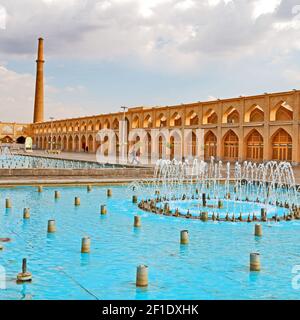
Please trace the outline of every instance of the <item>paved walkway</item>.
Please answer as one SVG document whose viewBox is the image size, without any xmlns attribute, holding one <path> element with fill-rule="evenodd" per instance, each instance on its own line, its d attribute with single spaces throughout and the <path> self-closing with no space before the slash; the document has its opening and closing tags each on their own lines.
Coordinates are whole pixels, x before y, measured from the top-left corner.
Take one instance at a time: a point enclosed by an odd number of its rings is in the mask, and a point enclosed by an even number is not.
<svg viewBox="0 0 300 320">
<path fill-rule="evenodd" d="M 61 158 L 70 160 L 74 160 L 89 161 L 97 162 L 96 155 L 97 154 L 91 153 L 87 153 L 67 152 L 62 152 L 59 154 L 49 154 L 42 150 L 34 150 L 31 154 L 31 155 L 36 156 L 41 156 L 53 158 Z"/>
</svg>

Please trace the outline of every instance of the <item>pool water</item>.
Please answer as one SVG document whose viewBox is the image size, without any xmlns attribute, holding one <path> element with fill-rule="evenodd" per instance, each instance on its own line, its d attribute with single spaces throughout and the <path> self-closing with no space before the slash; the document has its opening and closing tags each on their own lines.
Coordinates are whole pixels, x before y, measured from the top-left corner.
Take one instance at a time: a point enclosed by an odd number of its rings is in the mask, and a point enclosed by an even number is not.
<svg viewBox="0 0 300 320">
<path fill-rule="evenodd" d="M 0 253 L 0 264 L 6 271 L 6 289 L 0 289 L 0 299 L 299 299 L 300 291 L 292 288 L 292 281 L 295 276 L 292 272 L 292 268 L 300 263 L 300 223 L 296 220 L 290 222 L 268 223 L 263 224 L 263 238 L 254 237 L 254 223 L 206 222 L 157 215 L 141 211 L 131 200 L 131 195 L 126 186 L 112 186 L 113 195 L 110 199 L 106 197 L 106 187 L 94 187 L 90 193 L 83 187 L 44 187 L 43 193 L 38 193 L 36 187 L 21 187 L 0 189 L 0 238 L 9 237 L 13 241 L 1 244 L 5 247 Z M 145 289 L 135 288 L 136 267 L 139 263 L 149 265 L 149 286 Z M 28 258 L 28 269 L 33 275 L 32 283 L 16 284 L 16 276 L 21 270 L 22 258 Z M 249 272 L 249 252 L 261 252 L 261 272 Z M 80 254 L 81 238 L 86 235 L 91 236 L 91 254 Z M 179 244 L 180 230 L 189 229 L 190 243 L 184 246 Z M 57 232 L 52 236 L 47 235 L 47 222 L 50 218 L 56 220 Z M 142 215 L 142 228 L 133 229 L 133 218 L 136 213 Z M 27 221 L 23 220 L 23 207 L 31 207 L 31 218 Z M 107 216 L 100 216 L 100 204 L 107 204 Z M 8 196 L 12 201 L 13 209 L 5 209 L 4 203 Z M 81 204 L 78 208 L 74 206 L 74 196 L 81 197 Z M 54 190 L 60 190 L 61 199 L 54 200 Z"/>
</svg>

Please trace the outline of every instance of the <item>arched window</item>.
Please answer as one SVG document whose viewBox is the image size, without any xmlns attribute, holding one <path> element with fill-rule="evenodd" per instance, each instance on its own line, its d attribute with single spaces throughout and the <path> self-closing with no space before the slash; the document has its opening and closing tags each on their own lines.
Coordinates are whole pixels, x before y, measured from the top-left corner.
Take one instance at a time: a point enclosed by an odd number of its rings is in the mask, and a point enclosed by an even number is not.
<svg viewBox="0 0 300 320">
<path fill-rule="evenodd" d="M 181 126 L 182 124 L 181 115 L 177 112 L 175 112 L 172 116 L 170 120 L 170 126 Z"/>
<path fill-rule="evenodd" d="M 205 114 L 203 118 L 203 124 L 217 124 L 218 122 L 218 117 L 216 113 L 213 109 L 209 109 Z"/>
<path fill-rule="evenodd" d="M 216 157 L 217 151 L 217 138 L 213 132 L 209 131 L 205 136 L 204 141 L 204 155 L 205 159 L 210 159 L 211 156 Z"/>
<path fill-rule="evenodd" d="M 93 136 L 91 135 L 89 135 L 88 140 L 88 152 L 93 152 L 94 151 L 93 148 L 93 141 L 94 143 Z"/>
<path fill-rule="evenodd" d="M 248 137 L 246 142 L 247 146 L 247 160 L 258 161 L 264 160 L 263 159 L 263 138 L 260 133 L 256 130 L 253 130 Z"/>
<path fill-rule="evenodd" d="M 68 151 L 73 151 L 73 140 L 72 136 L 69 136 L 68 143 Z"/>
<path fill-rule="evenodd" d="M 152 119 L 151 115 L 148 114 L 145 118 L 143 123 L 143 127 L 146 128 L 151 128 L 152 126 Z"/>
<path fill-rule="evenodd" d="M 291 121 L 293 118 L 293 113 L 292 108 L 285 104 L 282 104 L 278 109 L 276 113 L 276 117 L 275 120 L 278 121 Z"/>
<path fill-rule="evenodd" d="M 161 134 L 159 137 L 159 159 L 161 159 L 165 158 L 164 150 L 165 148 L 164 144 L 165 144 L 164 138 Z"/>
<path fill-rule="evenodd" d="M 101 129 L 101 123 L 99 119 L 96 121 L 95 130 L 98 131 Z"/>
<path fill-rule="evenodd" d="M 83 136 L 81 138 L 81 150 L 79 151 L 86 151 L 87 144 L 86 139 L 86 138 L 87 137 Z"/>
<path fill-rule="evenodd" d="M 114 130 L 118 130 L 119 128 L 119 121 L 116 117 L 113 122 L 112 126 Z"/>
<path fill-rule="evenodd" d="M 169 146 L 170 150 L 170 158 L 171 160 L 175 159 L 178 160 L 182 160 L 182 139 L 178 131 L 172 131 L 170 134 Z"/>
<path fill-rule="evenodd" d="M 197 155 L 197 137 L 194 131 L 192 133 L 192 157 L 196 157 Z"/>
<path fill-rule="evenodd" d="M 284 101 L 280 101 L 280 102 L 276 104 L 274 108 L 273 107 L 270 113 L 270 121 L 292 121 L 293 119 L 293 109 L 288 103 Z"/>
<path fill-rule="evenodd" d="M 264 120 L 264 113 L 262 109 L 258 106 L 256 106 L 252 111 L 249 118 L 250 122 L 263 122 Z"/>
<path fill-rule="evenodd" d="M 157 118 L 156 123 L 156 127 L 166 127 L 167 125 L 167 120 L 166 116 L 165 116 L 162 114 L 160 114 Z"/>
<path fill-rule="evenodd" d="M 228 115 L 227 122 L 228 123 L 238 123 L 239 121 L 239 115 L 237 111 L 236 110 L 234 111 Z"/>
<path fill-rule="evenodd" d="M 74 149 L 77 153 L 78 152 L 80 151 L 79 138 L 76 134 L 74 141 Z"/>
<path fill-rule="evenodd" d="M 63 150 L 66 151 L 67 151 L 68 148 L 67 143 L 67 138 L 65 135 L 63 138 Z"/>
<path fill-rule="evenodd" d="M 286 161 L 291 161 L 292 159 L 292 139 L 290 135 L 283 129 L 279 129 L 272 139 L 272 146 L 273 160 Z"/>
<path fill-rule="evenodd" d="M 2 138 L 1 141 L 3 143 L 13 143 L 13 141 L 12 137 L 8 136 L 6 136 Z"/>
<path fill-rule="evenodd" d="M 139 127 L 139 117 L 137 116 L 135 116 L 132 122 L 132 129 L 140 128 Z"/>
<path fill-rule="evenodd" d="M 86 131 L 87 127 L 86 123 L 84 121 L 81 125 L 81 129 L 79 130 L 83 131 Z"/>
<path fill-rule="evenodd" d="M 198 125 L 199 121 L 198 114 L 197 116 L 196 112 L 192 111 L 190 111 L 186 118 L 186 125 Z"/>
<path fill-rule="evenodd" d="M 103 126 L 104 129 L 110 129 L 110 123 L 108 119 L 106 119 Z"/>
<path fill-rule="evenodd" d="M 231 130 L 229 130 L 225 136 L 224 139 L 224 158 L 230 160 L 236 160 L 238 159 L 239 147 L 239 140 L 237 135 Z"/>
<path fill-rule="evenodd" d="M 227 109 L 223 116 L 222 122 L 225 123 L 239 123 L 239 114 L 235 107 L 231 107 Z"/>
<path fill-rule="evenodd" d="M 21 136 L 17 138 L 16 142 L 20 144 L 24 144 L 25 142 L 25 137 L 23 136 Z"/>
<path fill-rule="evenodd" d="M 88 131 L 93 131 L 94 129 L 94 127 L 92 121 L 89 121 L 88 126 Z"/>
</svg>

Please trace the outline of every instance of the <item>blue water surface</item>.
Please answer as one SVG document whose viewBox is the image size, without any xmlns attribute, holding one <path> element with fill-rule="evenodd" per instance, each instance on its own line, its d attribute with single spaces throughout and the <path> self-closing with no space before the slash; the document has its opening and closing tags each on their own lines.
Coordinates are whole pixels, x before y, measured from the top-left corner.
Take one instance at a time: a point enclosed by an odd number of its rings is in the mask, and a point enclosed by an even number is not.
<svg viewBox="0 0 300 320">
<path fill-rule="evenodd" d="M 10 237 L 13 241 L 1 244 L 5 247 L 0 253 L 0 264 L 6 272 L 6 289 L 0 289 L 0 299 L 299 299 L 300 289 L 293 289 L 293 267 L 300 264 L 300 222 L 296 221 L 263 224 L 263 237 L 259 238 L 253 236 L 254 223 L 208 222 L 156 215 L 141 211 L 131 200 L 131 196 L 126 186 L 112 186 L 113 194 L 112 198 L 107 198 L 106 193 L 107 186 L 94 186 L 92 192 L 88 193 L 85 186 L 75 187 L 44 187 L 43 193 L 38 193 L 36 187 L 0 188 L 0 238 Z M 145 289 L 135 288 L 136 267 L 139 263 L 149 265 L 149 286 Z M 28 269 L 33 275 L 32 283 L 16 284 L 16 276 L 21 269 L 21 264 L 24 257 L 28 259 Z M 260 272 L 249 272 L 249 252 L 260 252 L 262 268 Z M 91 236 L 91 254 L 80 254 L 81 238 L 86 235 Z M 189 229 L 190 243 L 184 246 L 179 244 L 180 230 Z M 56 219 L 57 231 L 54 235 L 47 235 L 47 223 L 48 219 Z M 137 214 L 142 215 L 142 227 L 138 229 L 133 228 L 133 217 Z M 31 207 L 31 218 L 27 221 L 23 220 L 23 207 Z M 107 204 L 107 216 L 100 216 L 100 204 Z M 6 209 L 4 204 L 8 196 L 12 201 L 13 209 Z M 74 196 L 81 197 L 81 204 L 78 208 L 74 206 Z M 61 199 L 54 200 L 54 190 L 60 190 Z"/>
</svg>

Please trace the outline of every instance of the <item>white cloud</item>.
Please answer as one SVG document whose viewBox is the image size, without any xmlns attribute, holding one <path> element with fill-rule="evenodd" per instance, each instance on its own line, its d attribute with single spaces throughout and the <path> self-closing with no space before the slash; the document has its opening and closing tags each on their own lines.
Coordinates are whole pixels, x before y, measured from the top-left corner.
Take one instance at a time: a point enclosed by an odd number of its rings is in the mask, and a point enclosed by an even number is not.
<svg viewBox="0 0 300 320">
<path fill-rule="evenodd" d="M 175 4 L 175 8 L 181 10 L 186 10 L 194 7 L 195 6 L 195 2 L 192 0 L 182 0 L 184 1 L 179 1 L 179 2 Z"/>
<path fill-rule="evenodd" d="M 19 74 L 13 71 L 9 70 L 5 66 L 0 66 L 0 94 L 1 98 L 0 102 L 1 116 L 1 121 L 8 121 L 14 119 L 17 121 L 26 121 L 31 120 L 33 107 L 33 103 L 34 77 L 29 74 Z M 24 114 L 28 109 L 29 113 L 24 118 Z M 20 119 L 17 115 L 21 115 Z"/>
<path fill-rule="evenodd" d="M 280 4 L 282 0 L 256 0 L 254 6 L 253 16 L 255 19 L 262 15 L 270 13 L 273 13 Z"/>
<path fill-rule="evenodd" d="M 216 6 L 220 4 L 220 3 L 224 3 L 226 4 L 231 2 L 235 0 L 207 0 L 208 4 L 211 6 Z"/>
<path fill-rule="evenodd" d="M 137 3 L 139 7 L 139 12 L 144 18 L 148 18 L 154 15 L 154 9 L 158 6 L 166 3 L 170 3 L 173 1 L 171 0 L 139 0 L 135 1 L 133 0 L 132 3 Z"/>
<path fill-rule="evenodd" d="M 41 35 L 45 38 L 45 48 L 47 57 L 55 56 L 65 58 L 104 60 L 134 59 L 137 63 L 144 63 L 148 67 L 160 69 L 163 65 L 167 70 L 175 70 L 178 64 L 180 71 L 185 63 L 188 71 L 192 63 L 196 64 L 198 68 L 206 64 L 207 59 L 238 59 L 255 53 L 265 43 L 271 52 L 273 46 L 278 50 L 286 37 L 294 40 L 298 38 L 297 34 L 287 34 L 293 15 L 285 19 L 276 17 L 276 10 L 283 5 L 280 0 L 207 0 L 203 1 L 187 0 L 75 0 L 44 0 L 40 2 L 33 0 L 26 0 L 26 4 L 21 3 L 17 6 L 13 6 L 9 0 L 2 0 L 5 4 L 10 15 L 9 26 L 1 39 L 0 60 L 6 60 L 13 55 L 30 55 L 35 54 L 36 38 Z M 294 24 L 298 21 L 294 15 Z"/>
<path fill-rule="evenodd" d="M 251 88 L 256 84 L 250 83 L 249 73 L 256 73 L 255 78 L 267 83 L 285 76 L 284 70 L 293 70 L 293 64 L 299 63 L 300 40 L 299 35 L 300 21 L 298 17 L 300 10 L 293 6 L 296 0 L 281 1 L 277 0 L 97 0 L 23 0 L 16 5 L 10 0 L 0 0 L 8 16 L 5 31 L 0 30 L 0 64 L 11 60 L 28 59 L 29 63 L 33 63 L 36 53 L 36 39 L 40 36 L 44 36 L 46 62 L 60 60 L 62 64 L 69 60 L 99 64 L 107 61 L 129 68 L 163 76 L 167 75 L 175 79 L 186 79 L 207 73 L 207 79 L 212 74 L 218 74 L 217 82 L 228 84 L 231 73 L 242 74 L 245 87 Z M 6 83 L 2 81 L 1 98 L 9 99 L 21 111 L 22 100 L 28 110 L 32 111 L 32 98 L 34 90 L 34 75 L 27 81 L 22 81 L 23 74 L 14 74 L 13 80 Z M 89 94 L 72 84 L 65 84 L 60 88 L 47 86 L 47 110 L 51 104 L 62 115 L 66 99 L 61 99 L 63 91 L 67 97 L 78 97 L 79 102 L 81 95 Z M 71 115 L 84 113 L 82 101 L 74 106 Z M 269 79 L 258 77 L 262 70 L 266 75 L 268 65 L 273 66 Z M 296 81 L 296 77 L 290 73 L 286 78 L 289 83 Z M 14 84 L 23 87 L 17 94 L 13 90 Z M 4 86 L 11 94 L 4 95 Z M 279 76 L 274 77 L 273 70 L 277 70 Z M 7 69 L 6 78 L 13 71 Z M 93 75 L 95 84 L 97 75 Z M 212 91 L 208 90 L 204 97 Z"/>
<path fill-rule="evenodd" d="M 69 6 L 73 6 L 83 2 L 86 2 L 86 0 L 41 0 L 48 5 L 56 5 Z"/>
<path fill-rule="evenodd" d="M 207 101 L 215 101 L 219 98 L 214 97 L 216 96 L 209 95 L 207 99 Z"/>
<path fill-rule="evenodd" d="M 296 29 L 300 29 L 300 5 L 297 5 L 292 8 L 291 12 L 293 16 L 291 20 L 280 22 L 275 22 L 274 24 L 274 28 L 279 31 L 283 30 Z"/>
<path fill-rule="evenodd" d="M 97 3 L 96 4 L 96 8 L 99 8 L 101 10 L 106 10 L 112 6 L 112 3 L 109 1 L 103 0 L 105 1 L 101 1 Z"/>
<path fill-rule="evenodd" d="M 6 29 L 6 25 L 7 13 L 5 7 L 4 7 L 0 5 L 0 29 L 4 30 Z"/>
<path fill-rule="evenodd" d="M 34 98 L 35 78 L 33 75 L 25 73 L 18 73 L 5 67 L 0 65 L 0 98 L 1 121 L 31 122 L 33 115 Z M 73 105 L 69 103 L 65 103 L 61 102 L 59 96 L 68 94 L 73 95 L 76 90 L 77 94 L 85 89 L 81 86 L 73 88 L 74 87 L 66 87 L 61 89 L 45 84 L 45 96 L 46 118 L 49 116 L 49 112 L 53 114 L 57 117 L 65 117 L 66 114 L 73 114 L 77 116 L 83 115 L 87 112 L 79 105 Z"/>
<path fill-rule="evenodd" d="M 284 70 L 284 76 L 288 81 L 291 85 L 295 83 L 299 83 L 300 81 L 300 72 L 299 68 L 294 68 L 296 69 L 290 69 Z"/>
</svg>

